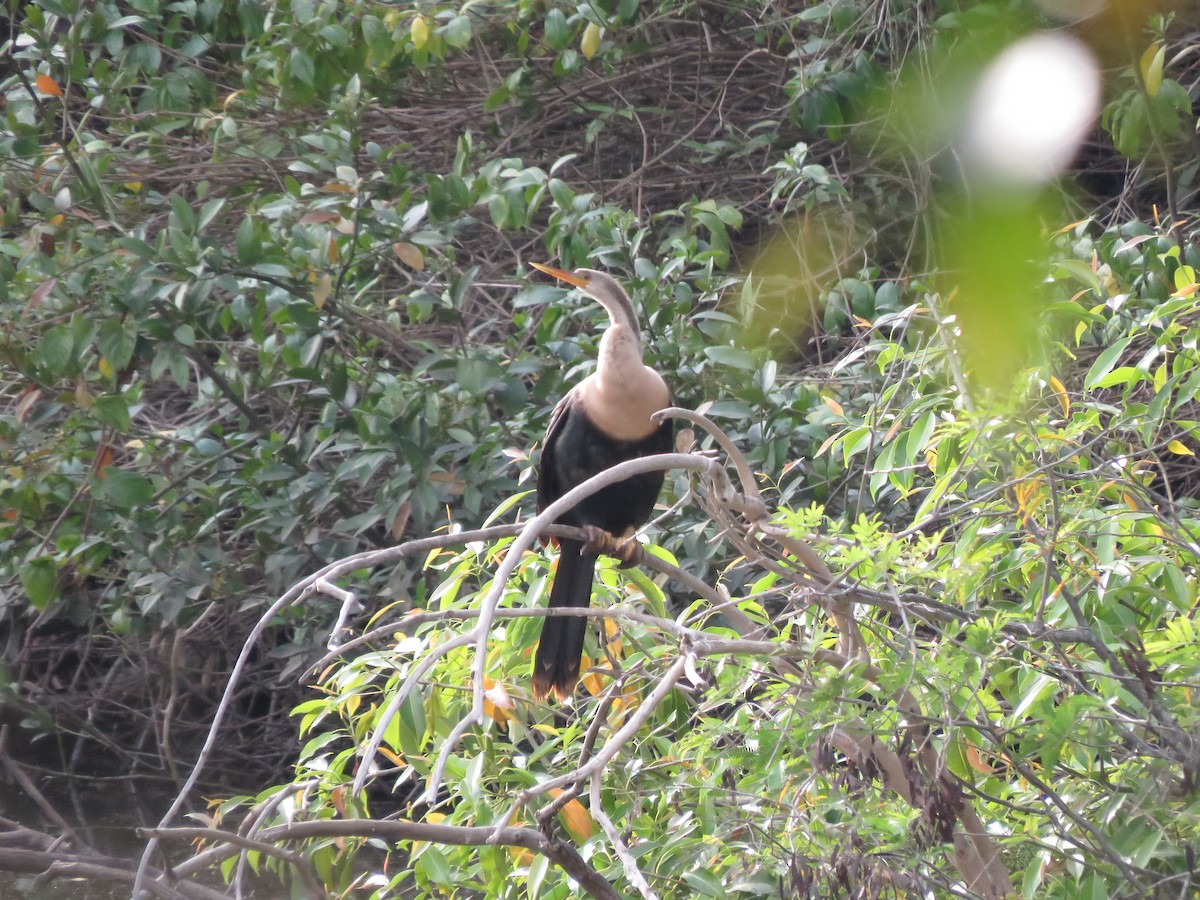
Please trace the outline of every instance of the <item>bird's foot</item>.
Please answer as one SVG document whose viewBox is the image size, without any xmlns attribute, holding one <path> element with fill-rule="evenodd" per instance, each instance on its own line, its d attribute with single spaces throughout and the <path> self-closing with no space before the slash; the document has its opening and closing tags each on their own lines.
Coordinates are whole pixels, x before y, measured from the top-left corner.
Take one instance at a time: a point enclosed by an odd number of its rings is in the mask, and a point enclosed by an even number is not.
<svg viewBox="0 0 1200 900">
<path fill-rule="evenodd" d="M 642 545 L 634 538 L 621 539 L 596 526 L 583 526 L 586 537 L 584 552 L 612 557 L 618 560 L 621 568 L 628 568 L 639 564 L 642 560 L 644 553 Z"/>
</svg>

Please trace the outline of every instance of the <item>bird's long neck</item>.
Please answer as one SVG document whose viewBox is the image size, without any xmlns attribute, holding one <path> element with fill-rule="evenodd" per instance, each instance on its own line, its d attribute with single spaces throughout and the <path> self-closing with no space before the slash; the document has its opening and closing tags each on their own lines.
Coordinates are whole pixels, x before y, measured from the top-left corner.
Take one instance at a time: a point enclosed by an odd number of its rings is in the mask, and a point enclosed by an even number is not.
<svg viewBox="0 0 1200 900">
<path fill-rule="evenodd" d="M 643 363 L 640 331 L 629 307 L 627 316 L 619 316 L 610 308 L 611 323 L 600 342 L 597 370 L 577 387 L 577 391 L 589 419 L 606 434 L 617 440 L 641 440 L 656 431 L 659 426 L 650 416 L 669 405 L 669 390 L 660 375 Z"/>
<path fill-rule="evenodd" d="M 631 378 L 641 377 L 641 371 L 645 369 L 639 332 L 623 324 L 613 323 L 605 332 L 600 341 L 597 363 L 596 377 L 612 389 L 616 389 Z"/>
<path fill-rule="evenodd" d="M 616 330 L 631 338 L 637 353 L 639 364 L 641 360 L 641 333 L 637 317 L 630 300 L 622 291 L 616 296 L 601 296 L 596 298 L 603 305 L 609 316 L 610 326 L 603 337 L 601 343 L 602 353 L 605 343 Z"/>
</svg>

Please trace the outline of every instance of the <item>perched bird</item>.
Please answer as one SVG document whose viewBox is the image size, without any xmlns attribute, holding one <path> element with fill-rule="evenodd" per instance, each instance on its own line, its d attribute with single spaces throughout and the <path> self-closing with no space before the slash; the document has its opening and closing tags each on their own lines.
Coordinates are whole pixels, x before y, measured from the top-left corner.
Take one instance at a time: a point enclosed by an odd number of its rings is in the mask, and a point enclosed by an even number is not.
<svg viewBox="0 0 1200 900">
<path fill-rule="evenodd" d="M 623 288 L 608 274 L 583 267 L 570 272 L 535 263 L 534 267 L 576 287 L 600 303 L 608 312 L 610 323 L 601 340 L 596 370 L 572 389 L 554 408 L 543 446 L 537 484 L 538 511 L 597 473 L 629 459 L 671 451 L 673 443 L 673 423 L 653 421 L 652 414 L 670 405 L 670 392 L 661 375 L 643 363 L 640 327 L 630 300 Z M 663 471 L 633 476 L 598 491 L 558 518 L 558 524 L 581 527 L 594 526 L 619 538 L 628 536 L 649 519 L 665 478 Z M 544 618 L 540 641 L 534 658 L 533 693 L 538 700 L 553 692 L 561 701 L 572 695 L 578 680 L 587 626 L 587 617 L 551 616 Z M 549 607 L 589 607 L 597 557 L 580 540 L 559 539 L 560 555 L 550 594 Z"/>
</svg>

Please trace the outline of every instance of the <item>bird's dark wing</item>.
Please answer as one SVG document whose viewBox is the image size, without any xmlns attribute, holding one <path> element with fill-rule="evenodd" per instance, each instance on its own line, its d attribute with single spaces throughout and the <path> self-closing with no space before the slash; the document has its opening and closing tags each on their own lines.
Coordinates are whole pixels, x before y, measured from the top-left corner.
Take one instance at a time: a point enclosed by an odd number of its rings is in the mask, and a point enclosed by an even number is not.
<svg viewBox="0 0 1200 900">
<path fill-rule="evenodd" d="M 557 447 L 573 405 L 574 390 L 566 394 L 553 409 L 544 440 L 539 464 L 536 489 L 537 509 L 539 515 L 548 506 L 564 494 L 567 488 L 560 483 L 556 458 Z M 543 545 L 554 543 L 552 539 L 542 538 Z"/>
<path fill-rule="evenodd" d="M 666 417 L 662 422 L 657 430 L 651 438 L 652 453 L 669 453 L 675 451 L 675 420 Z"/>
</svg>

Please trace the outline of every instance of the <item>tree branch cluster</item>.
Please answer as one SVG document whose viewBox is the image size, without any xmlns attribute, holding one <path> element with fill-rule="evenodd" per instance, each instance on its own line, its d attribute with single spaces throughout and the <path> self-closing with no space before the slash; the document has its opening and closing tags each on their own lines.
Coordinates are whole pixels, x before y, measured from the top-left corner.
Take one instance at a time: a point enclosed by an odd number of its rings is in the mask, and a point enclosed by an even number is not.
<svg viewBox="0 0 1200 900">
<path fill-rule="evenodd" d="M 211 847 L 172 871 L 178 876 L 253 848 L 292 863 L 306 882 L 313 878 L 301 856 L 281 847 L 320 836 L 374 837 L 392 841 L 430 840 L 451 844 L 515 846 L 543 854 L 595 897 L 616 897 L 616 889 L 555 832 L 551 819 L 564 804 L 583 793 L 592 796 L 592 812 L 623 867 L 629 885 L 647 900 L 657 896 L 616 826 L 604 813 L 599 794 L 607 768 L 643 729 L 665 699 L 683 684 L 703 686 L 698 660 L 708 657 L 753 656 L 802 687 L 810 667 L 857 671 L 869 681 L 877 676 L 855 618 L 855 603 L 872 599 L 839 582 L 811 547 L 769 522 L 769 512 L 742 454 L 710 420 L 687 410 L 669 409 L 659 415 L 682 417 L 710 433 L 721 452 L 675 453 L 627 461 L 587 481 L 520 527 L 505 526 L 428 538 L 343 559 L 304 579 L 276 601 L 247 637 L 225 695 L 230 697 L 267 623 L 288 606 L 322 592 L 332 593 L 344 603 L 337 633 L 357 598 L 331 584 L 344 574 L 457 544 L 515 536 L 477 610 L 418 613 L 405 619 L 408 627 L 436 617 L 474 622 L 454 638 L 425 651 L 394 690 L 359 752 L 361 760 L 351 791 L 357 796 L 369 783 L 384 733 L 406 699 L 424 683 L 437 661 L 458 648 L 474 647 L 471 704 L 440 747 L 424 790 L 424 801 L 434 803 L 443 784 L 447 762 L 468 732 L 484 723 L 488 637 L 498 618 L 545 614 L 545 610 L 502 610 L 497 607 L 519 560 L 542 534 L 572 532 L 552 524 L 565 510 L 607 485 L 637 473 L 658 470 L 692 471 L 701 480 L 700 503 L 752 564 L 778 572 L 828 614 L 838 632 L 838 650 L 773 641 L 719 590 L 647 553 L 644 565 L 683 583 L 731 622 L 741 638 L 719 638 L 685 624 L 629 610 L 558 610 L 554 613 L 620 617 L 649 624 L 677 643 L 679 653 L 620 726 L 604 737 L 606 715 L 595 716 L 580 759 L 573 769 L 542 780 L 513 797 L 507 813 L 487 828 L 358 818 L 275 827 L 251 826 L 243 833 L 172 826 L 219 738 L 227 703 L 218 708 L 206 744 L 186 784 L 159 827 L 145 832 L 148 840 L 137 878 L 138 889 L 154 890 L 165 878 L 151 866 L 165 841 L 207 840 Z M 890 745 L 861 721 L 846 721 L 832 730 L 827 741 L 858 767 L 928 817 L 953 846 L 952 857 L 964 884 L 982 898 L 1001 898 L 1013 890 L 996 845 L 934 747 L 916 698 L 906 691 L 889 699 L 909 724 L 899 745 Z M 393 624 L 344 642 L 335 633 L 330 654 L 317 664 L 320 668 L 395 629 Z M 510 824 L 524 807 L 534 810 L 539 828 L 515 827 Z M 249 817 L 260 824 L 268 818 L 262 809 Z M 737 481 L 729 479 L 724 460 L 731 462 Z M 538 809 L 537 797 L 558 795 Z M 616 696 L 616 680 L 602 704 Z"/>
</svg>

